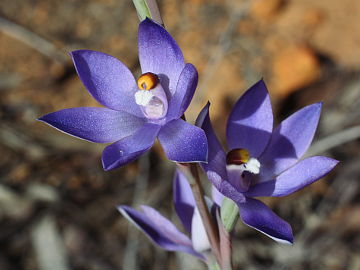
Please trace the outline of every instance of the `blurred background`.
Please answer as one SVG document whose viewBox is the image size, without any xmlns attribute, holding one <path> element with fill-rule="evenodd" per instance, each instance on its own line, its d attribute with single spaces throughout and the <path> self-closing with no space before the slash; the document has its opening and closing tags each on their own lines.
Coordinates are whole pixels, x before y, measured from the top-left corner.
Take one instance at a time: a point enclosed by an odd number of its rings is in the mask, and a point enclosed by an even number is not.
<svg viewBox="0 0 360 270">
<path fill-rule="evenodd" d="M 135 230 L 115 209 L 118 204 L 132 205 L 149 204 L 179 224 L 173 212 L 171 188 L 174 165 L 166 159 L 159 145 L 139 160 L 123 168 L 108 172 L 102 170 L 100 158 L 104 145 L 88 143 L 63 134 L 34 119 L 44 114 L 69 107 L 100 106 L 89 95 L 79 80 L 67 52 L 76 49 L 91 49 L 108 53 L 121 59 L 135 74 L 140 74 L 137 53 L 137 30 L 138 20 L 132 1 L 116 0 L 1 0 L 0 5 L 0 256 L 0 270 L 36 270 L 195 269 L 206 269 L 189 256 L 165 252 L 152 245 L 145 236 Z M 280 245 L 239 222 L 236 228 L 233 245 L 235 269 L 360 269 L 360 155 L 360 26 L 359 22 L 360 2 L 355 0 L 250 0 L 160 0 L 159 4 L 166 28 L 178 42 L 187 60 L 196 66 L 200 75 L 199 87 L 186 117 L 192 122 L 208 100 L 212 101 L 211 114 L 218 135 L 223 139 L 226 120 L 232 105 L 246 89 L 263 77 L 269 88 L 277 123 L 299 108 L 318 101 L 324 101 L 321 121 L 309 154 L 330 156 L 341 161 L 334 171 L 322 180 L 289 197 L 263 200 L 293 226 L 296 244 L 292 247 Z"/>
</svg>

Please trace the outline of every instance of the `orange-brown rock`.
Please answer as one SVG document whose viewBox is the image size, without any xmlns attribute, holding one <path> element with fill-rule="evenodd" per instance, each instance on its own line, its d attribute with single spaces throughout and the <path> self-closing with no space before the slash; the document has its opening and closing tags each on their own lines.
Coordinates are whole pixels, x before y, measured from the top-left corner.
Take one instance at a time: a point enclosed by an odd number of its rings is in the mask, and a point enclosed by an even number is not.
<svg viewBox="0 0 360 270">
<path fill-rule="evenodd" d="M 251 4 L 251 8 L 250 12 L 253 17 L 260 21 L 268 21 L 268 20 L 273 18 L 277 14 L 281 7 L 283 3 L 283 0 L 260 0 L 258 1 L 254 1 L 252 5 Z"/>
<path fill-rule="evenodd" d="M 291 93 L 316 81 L 320 74 L 320 64 L 317 57 L 313 51 L 305 46 L 299 45 L 280 51 L 275 57 L 272 66 L 273 78 L 271 88 L 275 93 L 281 96 L 285 96 Z"/>
</svg>

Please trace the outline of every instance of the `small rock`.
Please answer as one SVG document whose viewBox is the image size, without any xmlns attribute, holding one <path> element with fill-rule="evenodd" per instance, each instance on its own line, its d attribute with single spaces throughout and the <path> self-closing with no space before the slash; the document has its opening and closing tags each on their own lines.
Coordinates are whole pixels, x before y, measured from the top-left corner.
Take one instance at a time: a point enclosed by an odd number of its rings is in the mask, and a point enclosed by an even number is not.
<svg viewBox="0 0 360 270">
<path fill-rule="evenodd" d="M 0 185 L 0 215 L 2 215 L 13 218 L 18 219 L 20 219 L 29 214 L 33 206 L 32 202 L 31 201 L 24 198 L 13 191 L 9 188 L 3 185 Z"/>
<path fill-rule="evenodd" d="M 258 1 L 254 1 L 251 7 L 251 15 L 259 21 L 267 21 L 275 17 L 278 13 L 285 1 L 281 0 L 260 0 Z"/>
<path fill-rule="evenodd" d="M 38 269 L 43 270 L 69 270 L 68 260 L 63 240 L 56 226 L 54 218 L 50 216 L 45 216 L 37 223 L 33 229 L 32 234 L 32 239 L 38 265 Z"/>
<path fill-rule="evenodd" d="M 306 11 L 303 18 L 304 22 L 304 24 L 310 27 L 314 28 L 318 26 L 324 21 L 325 17 L 324 13 L 321 10 L 317 9 L 311 9 Z"/>
<path fill-rule="evenodd" d="M 272 66 L 273 74 L 273 80 L 271 88 L 275 93 L 281 96 L 286 96 L 297 90 L 310 84 L 317 80 L 320 74 L 320 64 L 318 59 L 314 52 L 310 49 L 301 45 L 282 50 L 276 55 Z"/>
<path fill-rule="evenodd" d="M 26 194 L 29 199 L 33 200 L 37 200 L 47 202 L 56 202 L 58 199 L 58 195 L 55 188 L 48 185 L 36 183 L 33 183 L 28 186 Z"/>
</svg>

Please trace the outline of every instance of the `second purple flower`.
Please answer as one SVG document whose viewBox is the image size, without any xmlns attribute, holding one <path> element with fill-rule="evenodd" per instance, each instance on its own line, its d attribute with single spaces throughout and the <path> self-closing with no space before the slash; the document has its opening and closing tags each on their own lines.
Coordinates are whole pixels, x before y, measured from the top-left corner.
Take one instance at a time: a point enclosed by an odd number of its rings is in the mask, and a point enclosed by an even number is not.
<svg viewBox="0 0 360 270">
<path fill-rule="evenodd" d="M 209 147 L 209 153 L 208 164 L 201 164 L 209 179 L 219 192 L 217 197 L 225 196 L 234 201 L 239 209 L 240 217 L 245 224 L 265 234 L 275 240 L 282 243 L 293 243 L 293 236 L 291 226 L 279 217 L 269 208 L 259 200 L 253 197 L 279 197 L 289 195 L 318 180 L 331 171 L 339 161 L 327 157 L 317 156 L 302 159 L 312 140 L 320 117 L 321 103 L 312 104 L 296 112 L 280 123 L 277 127 L 273 129 L 273 115 L 268 91 L 264 82 L 261 80 L 248 90 L 236 103 L 229 117 L 227 124 L 227 141 L 229 152 L 225 152 L 213 130 L 209 115 L 209 103 L 201 112 L 197 120 L 197 124 L 204 129 L 207 136 Z M 221 199 L 216 199 L 219 204 Z"/>
</svg>

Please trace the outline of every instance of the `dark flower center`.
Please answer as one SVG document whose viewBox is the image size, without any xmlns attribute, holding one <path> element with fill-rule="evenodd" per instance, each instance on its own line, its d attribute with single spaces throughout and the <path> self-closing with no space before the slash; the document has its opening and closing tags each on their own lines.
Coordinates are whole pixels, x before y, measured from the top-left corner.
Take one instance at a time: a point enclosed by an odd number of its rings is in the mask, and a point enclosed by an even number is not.
<svg viewBox="0 0 360 270">
<path fill-rule="evenodd" d="M 249 151 L 245 149 L 234 149 L 228 152 L 226 158 L 226 168 L 228 176 L 229 182 L 240 191 L 243 192 L 247 191 L 251 183 L 252 176 L 251 178 L 249 174 L 259 174 L 260 170 L 260 162 L 255 158 L 251 157 Z"/>
<path fill-rule="evenodd" d="M 238 148 L 232 150 L 227 153 L 226 160 L 227 165 L 240 165 L 244 164 L 248 162 L 250 158 L 250 153 L 245 149 Z"/>
</svg>

